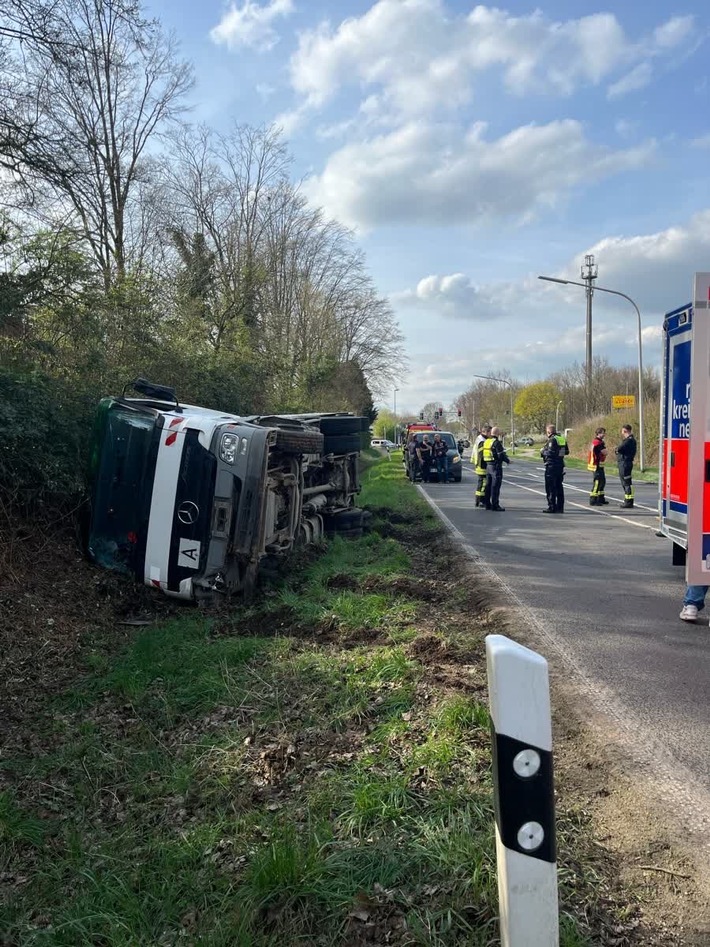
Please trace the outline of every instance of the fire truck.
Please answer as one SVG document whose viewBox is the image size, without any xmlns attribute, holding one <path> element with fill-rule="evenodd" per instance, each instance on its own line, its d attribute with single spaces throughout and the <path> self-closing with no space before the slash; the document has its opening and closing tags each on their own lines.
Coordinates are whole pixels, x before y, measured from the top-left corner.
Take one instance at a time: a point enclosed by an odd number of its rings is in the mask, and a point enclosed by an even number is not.
<svg viewBox="0 0 710 947">
<path fill-rule="evenodd" d="M 686 566 L 686 581 L 690 584 L 710 585 L 710 273 L 695 273 L 692 302 L 666 313 L 663 325 L 663 365 L 660 428 L 660 474 L 659 479 L 661 532 L 673 542 L 673 564 Z"/>
</svg>

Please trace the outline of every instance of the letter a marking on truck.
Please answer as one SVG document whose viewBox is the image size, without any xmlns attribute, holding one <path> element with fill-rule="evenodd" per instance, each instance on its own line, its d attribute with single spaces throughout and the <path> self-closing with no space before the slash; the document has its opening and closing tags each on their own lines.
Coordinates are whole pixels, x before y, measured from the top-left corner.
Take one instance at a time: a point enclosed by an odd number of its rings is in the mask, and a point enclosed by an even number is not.
<svg viewBox="0 0 710 947">
<path fill-rule="evenodd" d="M 196 570 L 199 566 L 201 547 L 201 543 L 196 541 L 184 538 L 180 538 L 179 545 L 178 566 L 189 568 Z"/>
</svg>

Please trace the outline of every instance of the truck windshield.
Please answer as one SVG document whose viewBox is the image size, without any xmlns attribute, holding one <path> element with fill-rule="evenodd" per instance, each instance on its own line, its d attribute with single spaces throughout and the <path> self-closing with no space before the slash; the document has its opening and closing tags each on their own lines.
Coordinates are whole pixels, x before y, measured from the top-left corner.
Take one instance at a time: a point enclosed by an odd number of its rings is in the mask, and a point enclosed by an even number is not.
<svg viewBox="0 0 710 947">
<path fill-rule="evenodd" d="M 125 572 L 135 571 L 138 550 L 145 546 L 144 511 L 147 507 L 154 477 L 154 463 L 151 459 L 155 419 L 152 414 L 143 414 L 114 403 L 106 409 L 99 434 L 100 443 L 93 446 L 98 455 L 94 479 L 89 553 L 102 566 Z"/>
</svg>

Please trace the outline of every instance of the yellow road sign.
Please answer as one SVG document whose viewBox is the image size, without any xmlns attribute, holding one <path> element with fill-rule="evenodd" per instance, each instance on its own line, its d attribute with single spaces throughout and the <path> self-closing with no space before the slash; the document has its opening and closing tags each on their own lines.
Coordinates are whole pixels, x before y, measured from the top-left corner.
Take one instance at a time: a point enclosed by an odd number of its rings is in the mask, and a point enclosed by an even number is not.
<svg viewBox="0 0 710 947">
<path fill-rule="evenodd" d="M 634 395 L 616 395 L 612 397 L 612 409 L 618 409 L 631 408 L 635 407 L 636 399 Z"/>
</svg>

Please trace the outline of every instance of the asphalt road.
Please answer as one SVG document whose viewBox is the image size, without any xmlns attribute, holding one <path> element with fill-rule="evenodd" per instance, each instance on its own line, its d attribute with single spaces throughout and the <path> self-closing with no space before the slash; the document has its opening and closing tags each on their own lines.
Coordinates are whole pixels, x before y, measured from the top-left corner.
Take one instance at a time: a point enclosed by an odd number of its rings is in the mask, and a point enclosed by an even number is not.
<svg viewBox="0 0 710 947">
<path fill-rule="evenodd" d="M 497 513 L 474 507 L 475 477 L 467 457 L 462 484 L 426 484 L 422 490 L 479 557 L 500 578 L 520 605 L 586 682 L 601 713 L 612 712 L 616 722 L 623 718 L 644 759 L 672 782 L 688 789 L 684 801 L 696 816 L 695 826 L 710 828 L 710 632 L 707 615 L 696 624 L 683 623 L 678 618 L 684 587 L 683 569 L 672 566 L 670 541 L 657 537 L 657 484 L 635 483 L 635 507 L 631 510 L 618 509 L 623 497 L 613 464 L 608 470 L 607 495 L 611 505 L 600 508 L 589 507 L 590 473 L 568 469 L 565 479 L 566 502 L 564 515 L 543 515 L 546 505 L 542 464 L 518 459 L 505 469 L 501 501 L 507 512 Z"/>
</svg>

